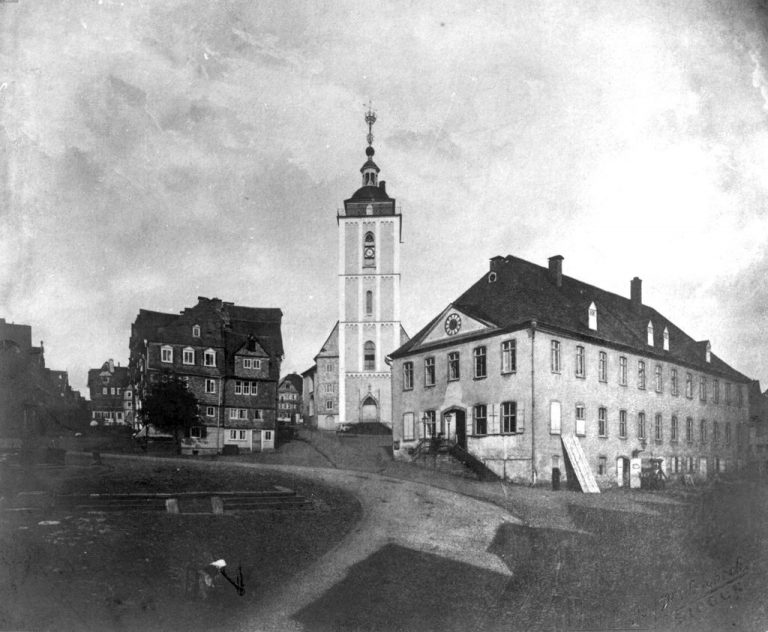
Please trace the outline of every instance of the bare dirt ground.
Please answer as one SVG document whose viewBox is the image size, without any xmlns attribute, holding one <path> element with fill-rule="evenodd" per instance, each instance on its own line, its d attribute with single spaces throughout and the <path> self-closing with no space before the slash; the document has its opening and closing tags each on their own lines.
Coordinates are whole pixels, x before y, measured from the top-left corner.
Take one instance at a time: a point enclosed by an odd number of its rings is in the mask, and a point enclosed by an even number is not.
<svg viewBox="0 0 768 632">
<path fill-rule="evenodd" d="M 200 467 L 191 462 L 133 461 L 112 462 L 105 456 L 103 466 L 69 465 L 65 468 L 36 467 L 26 471 L 4 469 L 0 483 L 5 500 L 0 515 L 0 630 L 205 630 L 231 627 L 257 604 L 264 592 L 289 583 L 293 576 L 341 540 L 361 516 L 361 507 L 351 494 L 307 480 L 297 481 L 293 474 L 252 470 Z M 236 514 L 212 515 L 210 507 L 188 507 L 194 514 L 169 515 L 161 511 L 144 512 L 128 511 L 89 512 L 50 505 L 51 494 L 252 490 L 269 489 L 276 485 L 291 487 L 314 502 L 309 510 L 250 511 Z M 242 597 L 220 576 L 211 598 L 203 600 L 188 593 L 188 574 L 221 557 L 227 561 L 232 575 L 242 565 L 247 593 Z M 29 511 L 10 511 L 10 503 L 27 506 Z"/>
<path fill-rule="evenodd" d="M 478 482 L 391 461 L 387 437 L 343 437 L 302 431 L 305 440 L 286 445 L 276 453 L 201 463 L 190 460 L 135 463 L 129 458 L 103 457 L 113 472 L 101 482 L 81 476 L 80 488 L 121 490 L 148 485 L 188 490 L 198 484 L 230 486 L 283 484 L 319 498 L 318 511 L 235 516 L 154 516 L 149 520 L 105 515 L 50 516 L 32 512 L 25 517 L 1 513 L 2 575 L 0 579 L 0 629 L 196 630 L 200 629 L 341 631 L 364 630 L 745 630 L 768 630 L 766 519 L 768 515 L 768 485 L 735 480 L 692 490 L 676 488 L 659 493 L 610 491 L 596 495 Z M 178 578 L 186 564 L 206 561 L 212 555 L 243 566 L 247 592 L 242 599 L 224 583 L 204 602 L 186 600 Z"/>
</svg>

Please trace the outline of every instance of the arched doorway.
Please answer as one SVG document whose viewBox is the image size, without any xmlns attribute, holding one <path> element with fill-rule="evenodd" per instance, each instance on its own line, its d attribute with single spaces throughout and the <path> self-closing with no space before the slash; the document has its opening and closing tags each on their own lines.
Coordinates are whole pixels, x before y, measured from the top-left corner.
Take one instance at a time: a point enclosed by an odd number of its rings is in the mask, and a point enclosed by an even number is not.
<svg viewBox="0 0 768 632">
<path fill-rule="evenodd" d="M 450 440 L 455 437 L 456 444 L 465 449 L 467 445 L 466 414 L 465 410 L 457 407 L 443 410 L 441 427 L 441 431 L 446 439 Z"/>
<path fill-rule="evenodd" d="M 362 423 L 370 423 L 377 422 L 379 418 L 378 404 L 372 395 L 367 395 L 362 403 L 361 410 L 361 415 L 360 419 Z"/>
<path fill-rule="evenodd" d="M 619 455 L 616 462 L 617 482 L 618 487 L 630 488 L 630 459 Z"/>
</svg>

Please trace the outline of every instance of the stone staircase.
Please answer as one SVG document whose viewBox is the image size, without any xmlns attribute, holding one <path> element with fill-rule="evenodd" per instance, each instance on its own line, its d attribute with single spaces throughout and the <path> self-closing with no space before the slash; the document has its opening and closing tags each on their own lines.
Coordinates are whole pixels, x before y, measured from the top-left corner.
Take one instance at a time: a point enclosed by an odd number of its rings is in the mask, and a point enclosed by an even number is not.
<svg viewBox="0 0 768 632">
<path fill-rule="evenodd" d="M 411 452 L 411 462 L 421 467 L 447 473 L 459 477 L 475 480 L 499 480 L 496 476 L 477 459 L 456 444 L 436 439 L 422 439 Z"/>
</svg>

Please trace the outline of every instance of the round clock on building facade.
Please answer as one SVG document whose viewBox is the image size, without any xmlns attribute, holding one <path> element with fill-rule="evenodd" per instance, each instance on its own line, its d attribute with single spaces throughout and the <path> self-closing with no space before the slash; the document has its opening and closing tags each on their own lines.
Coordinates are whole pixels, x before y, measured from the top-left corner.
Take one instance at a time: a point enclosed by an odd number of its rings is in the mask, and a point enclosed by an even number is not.
<svg viewBox="0 0 768 632">
<path fill-rule="evenodd" d="M 461 327 L 461 317 L 456 313 L 451 313 L 446 319 L 444 325 L 446 333 L 450 336 L 458 333 Z"/>
</svg>

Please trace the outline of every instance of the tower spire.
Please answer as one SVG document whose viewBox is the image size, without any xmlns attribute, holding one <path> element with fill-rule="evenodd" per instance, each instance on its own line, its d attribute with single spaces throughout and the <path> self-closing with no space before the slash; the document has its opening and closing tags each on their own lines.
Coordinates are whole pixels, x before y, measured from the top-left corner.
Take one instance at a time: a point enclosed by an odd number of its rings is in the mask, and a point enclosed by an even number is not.
<svg viewBox="0 0 768 632">
<path fill-rule="evenodd" d="M 372 108 L 372 104 L 369 99 L 367 112 L 365 114 L 365 120 L 368 126 L 367 142 L 369 146 L 372 146 L 373 141 L 374 137 L 372 133 L 372 128 L 377 119 L 375 111 Z"/>
<path fill-rule="evenodd" d="M 374 139 L 372 128 L 377 119 L 376 114 L 372 107 L 370 99 L 364 117 L 365 121 L 368 126 L 368 133 L 366 137 L 368 144 L 366 150 L 367 160 L 361 169 L 363 186 L 378 186 L 378 176 L 379 170 L 378 166 L 374 163 L 372 157 L 376 153 L 372 145 Z"/>
</svg>

